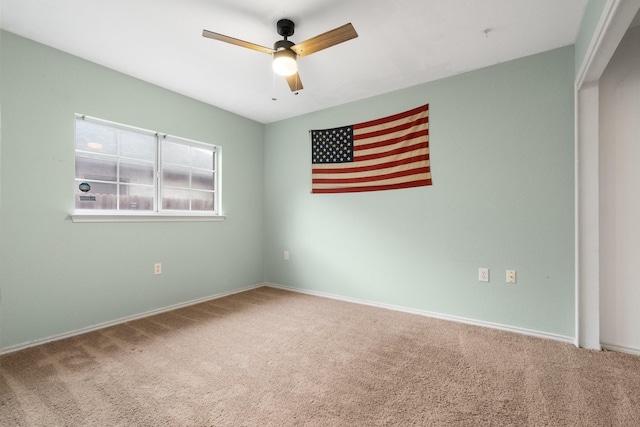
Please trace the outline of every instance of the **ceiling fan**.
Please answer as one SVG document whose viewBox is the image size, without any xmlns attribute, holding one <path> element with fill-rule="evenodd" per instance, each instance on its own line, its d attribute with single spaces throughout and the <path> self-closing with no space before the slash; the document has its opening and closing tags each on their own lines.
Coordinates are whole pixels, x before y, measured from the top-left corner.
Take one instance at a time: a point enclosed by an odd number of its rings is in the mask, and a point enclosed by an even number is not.
<svg viewBox="0 0 640 427">
<path fill-rule="evenodd" d="M 351 23 L 346 24 L 297 44 L 287 39 L 294 34 L 295 25 L 290 19 L 281 19 L 276 23 L 277 31 L 284 39 L 275 42 L 274 47 L 270 48 L 217 33 L 204 29 L 202 36 L 269 54 L 273 56 L 273 69 L 275 73 L 285 77 L 292 92 L 297 92 L 303 88 L 298 72 L 297 59 L 349 40 L 359 36 Z"/>
</svg>

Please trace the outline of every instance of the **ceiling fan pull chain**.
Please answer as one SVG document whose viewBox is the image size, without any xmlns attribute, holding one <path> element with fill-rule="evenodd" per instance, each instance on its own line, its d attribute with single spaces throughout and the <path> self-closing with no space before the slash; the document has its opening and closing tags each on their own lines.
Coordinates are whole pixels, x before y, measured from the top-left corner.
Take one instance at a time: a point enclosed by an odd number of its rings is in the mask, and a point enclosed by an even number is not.
<svg viewBox="0 0 640 427">
<path fill-rule="evenodd" d="M 273 90 L 272 101 L 277 101 L 276 90 L 276 73 L 274 72 L 272 72 L 273 78 L 273 87 L 272 85 Z"/>
</svg>

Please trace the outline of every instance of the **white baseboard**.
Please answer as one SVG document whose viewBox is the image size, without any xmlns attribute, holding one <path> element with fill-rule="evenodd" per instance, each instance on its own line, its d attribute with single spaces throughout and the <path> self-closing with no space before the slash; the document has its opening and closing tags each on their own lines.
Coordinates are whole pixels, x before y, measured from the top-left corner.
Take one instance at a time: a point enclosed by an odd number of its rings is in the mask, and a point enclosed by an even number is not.
<svg viewBox="0 0 640 427">
<path fill-rule="evenodd" d="M 201 298 L 137 314 L 94 325 L 80 329 L 22 343 L 0 349 L 0 355 L 8 354 L 43 344 L 68 338 L 109 327 L 166 312 L 208 301 L 217 299 L 250 290 L 265 286 L 262 282 L 259 284 L 245 287 L 231 291 Z"/>
<path fill-rule="evenodd" d="M 570 344 L 574 344 L 574 337 L 567 336 L 506 325 L 461 317 L 432 312 L 393 305 L 373 302 L 362 300 L 326 293 L 296 288 L 270 283 L 266 283 L 264 285 L 270 287 L 295 292 L 354 303 L 408 313 L 461 323 L 489 328 L 552 340 Z"/>
<path fill-rule="evenodd" d="M 573 344 L 575 338 L 566 336 L 505 325 L 443 314 L 393 305 L 373 302 L 326 293 L 290 287 L 266 282 L 237 289 L 229 292 L 217 294 L 129 316 L 72 331 L 14 345 L 0 350 L 0 355 L 8 354 L 47 343 L 64 339 L 128 322 L 185 307 L 266 286 L 289 291 L 321 297 L 408 313 L 466 324 L 490 328 Z M 616 351 L 640 355 L 640 350 L 603 344 L 603 348 Z"/>
<path fill-rule="evenodd" d="M 613 351 L 624 353 L 632 354 L 633 355 L 640 356 L 640 349 L 610 344 L 604 343 L 601 344 L 601 345 L 603 349 Z"/>
</svg>

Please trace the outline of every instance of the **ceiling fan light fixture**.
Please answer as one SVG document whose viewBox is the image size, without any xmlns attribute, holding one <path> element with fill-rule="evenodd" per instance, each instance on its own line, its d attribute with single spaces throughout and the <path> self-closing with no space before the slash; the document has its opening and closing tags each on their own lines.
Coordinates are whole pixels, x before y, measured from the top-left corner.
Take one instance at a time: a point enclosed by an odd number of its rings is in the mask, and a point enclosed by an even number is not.
<svg viewBox="0 0 640 427">
<path fill-rule="evenodd" d="M 290 76 L 296 73 L 298 69 L 296 58 L 296 54 L 292 50 L 284 48 L 286 49 L 277 50 L 273 55 L 273 60 L 272 67 L 274 72 L 279 75 L 284 76 Z"/>
</svg>

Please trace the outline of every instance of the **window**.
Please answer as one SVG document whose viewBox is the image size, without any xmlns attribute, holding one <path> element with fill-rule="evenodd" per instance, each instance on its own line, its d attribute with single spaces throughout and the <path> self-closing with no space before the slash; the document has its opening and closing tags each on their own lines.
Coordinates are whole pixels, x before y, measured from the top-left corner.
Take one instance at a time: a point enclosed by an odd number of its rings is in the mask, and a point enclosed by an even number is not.
<svg viewBox="0 0 640 427">
<path fill-rule="evenodd" d="M 75 211 L 72 217 L 74 221 L 116 220 L 191 219 L 222 219 L 220 205 L 220 178 L 219 173 L 220 147 L 83 116 L 76 116 L 75 166 Z"/>
</svg>

